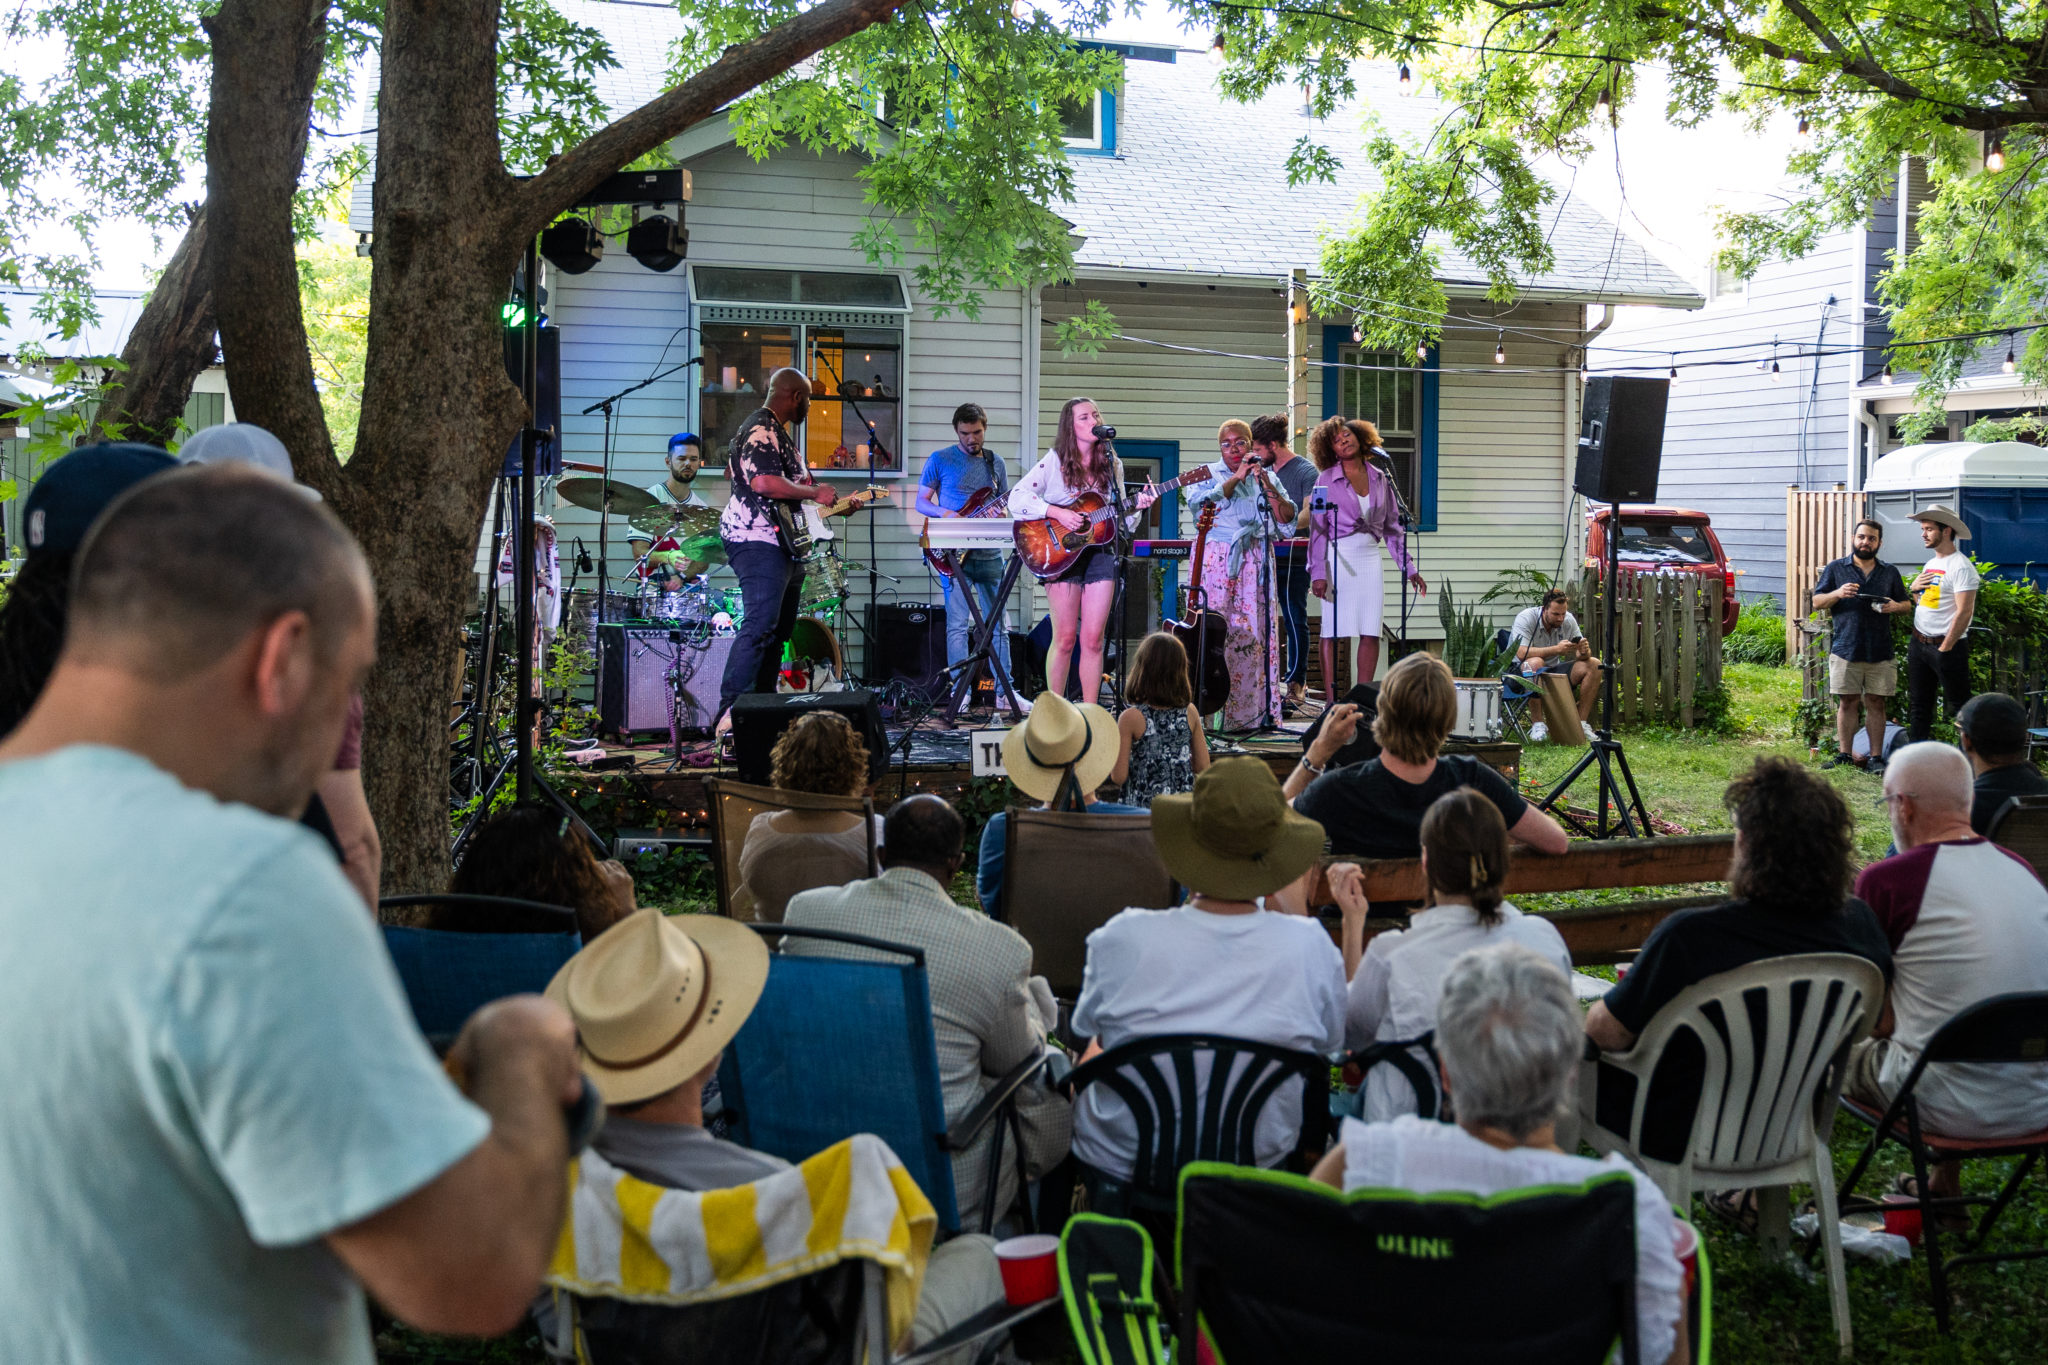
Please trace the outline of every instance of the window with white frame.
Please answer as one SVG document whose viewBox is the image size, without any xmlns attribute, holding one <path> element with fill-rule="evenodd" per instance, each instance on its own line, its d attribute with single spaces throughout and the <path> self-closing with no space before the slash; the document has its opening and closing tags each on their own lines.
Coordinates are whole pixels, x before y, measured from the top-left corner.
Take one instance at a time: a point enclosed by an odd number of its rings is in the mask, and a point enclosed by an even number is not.
<svg viewBox="0 0 2048 1365">
<path fill-rule="evenodd" d="M 1746 299 L 1749 282 L 1737 272 L 1721 263 L 1717 255 L 1711 266 L 1707 298 L 1711 302 L 1732 302 Z"/>
<path fill-rule="evenodd" d="M 1102 123 L 1105 103 L 1099 89 L 1083 97 L 1061 100 L 1059 106 L 1063 142 L 1068 148 L 1089 149 L 1100 149 L 1104 147 L 1104 132 Z"/>
<path fill-rule="evenodd" d="M 1419 371 L 1399 353 L 1367 350 L 1354 345 L 1339 348 L 1339 413 L 1348 418 L 1363 418 L 1376 425 L 1391 461 L 1400 490 L 1410 509 L 1418 507 L 1421 384 Z"/>
</svg>

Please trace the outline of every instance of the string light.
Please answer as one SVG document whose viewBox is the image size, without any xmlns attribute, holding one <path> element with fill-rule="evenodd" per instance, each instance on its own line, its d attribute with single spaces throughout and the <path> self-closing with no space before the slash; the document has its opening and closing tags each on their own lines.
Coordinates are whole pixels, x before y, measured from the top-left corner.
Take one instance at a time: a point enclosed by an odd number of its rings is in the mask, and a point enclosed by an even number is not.
<svg viewBox="0 0 2048 1365">
<path fill-rule="evenodd" d="M 1797 135 L 1803 142 L 1811 139 L 1811 125 L 1808 116 L 1802 114 L 1798 120 L 1797 129 Z"/>
<path fill-rule="evenodd" d="M 1894 382 L 1894 372 L 1892 366 L 1887 362 L 1882 371 L 1880 378 L 1880 383 L 1886 386 L 1891 386 Z"/>
<path fill-rule="evenodd" d="M 1505 364 L 1506 360 L 1504 348 L 1504 331 L 1497 338 L 1497 344 L 1493 359 L 1496 365 Z"/>
<path fill-rule="evenodd" d="M 1781 369 L 1777 360 L 1773 359 L 1770 364 L 1770 372 L 1771 382 L 1776 383 L 1781 382 Z"/>
<path fill-rule="evenodd" d="M 1402 63 L 1399 67 L 1398 76 L 1398 85 L 1399 93 L 1405 96 L 1413 93 L 1413 83 L 1410 69 L 1406 63 Z"/>
<path fill-rule="evenodd" d="M 1363 338 L 1362 327 L 1355 323 L 1351 330 L 1351 336 L 1354 344 L 1361 343 Z"/>
<path fill-rule="evenodd" d="M 1577 368 L 1578 377 L 1583 385 L 1589 378 L 1589 372 L 1587 363 L 1583 356 Z"/>
<path fill-rule="evenodd" d="M 1986 169 L 1993 173 L 2002 172 L 2006 167 L 2006 159 L 2003 147 L 2003 134 L 1998 132 L 1988 134 L 1988 144 L 1985 159 Z"/>
<path fill-rule="evenodd" d="M 1611 113 L 1612 104 L 1609 84 L 1603 84 L 1596 101 L 1596 110 L 1603 113 Z"/>
<path fill-rule="evenodd" d="M 1426 363 L 1428 356 L 1428 345 L 1426 340 L 1419 340 L 1415 349 L 1417 363 Z"/>
<path fill-rule="evenodd" d="M 1671 386 L 1676 387 L 1680 382 L 1680 378 L 1678 370 L 1675 363 L 1675 354 L 1672 358 L 1672 363 L 1669 370 L 1668 379 Z"/>
<path fill-rule="evenodd" d="M 2013 334 L 2008 333 L 2008 349 L 2005 355 L 2001 366 L 2003 373 L 2010 374 L 2015 373 L 2017 368 Z"/>
<path fill-rule="evenodd" d="M 1212 66 L 1220 67 L 1225 64 L 1226 56 L 1225 38 L 1219 33 L 1215 38 L 1209 52 L 1209 60 Z"/>
</svg>

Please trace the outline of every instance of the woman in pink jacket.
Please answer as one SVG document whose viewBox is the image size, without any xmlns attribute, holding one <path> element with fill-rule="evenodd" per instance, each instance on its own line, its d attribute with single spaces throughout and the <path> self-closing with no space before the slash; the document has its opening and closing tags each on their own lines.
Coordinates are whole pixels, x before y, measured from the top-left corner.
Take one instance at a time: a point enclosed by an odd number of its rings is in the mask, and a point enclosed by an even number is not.
<svg viewBox="0 0 2048 1365">
<path fill-rule="evenodd" d="M 1418 594 L 1427 593 L 1427 585 L 1408 553 L 1391 478 L 1367 458 L 1368 454 L 1387 458 L 1372 422 L 1330 417 L 1311 433 L 1308 452 L 1321 473 L 1312 495 L 1310 517 L 1311 592 L 1322 601 L 1321 658 L 1326 700 L 1334 704 L 1336 641 L 1357 636 L 1355 682 L 1371 682 L 1378 667 L 1383 599 L 1381 545 L 1385 545 Z"/>
</svg>

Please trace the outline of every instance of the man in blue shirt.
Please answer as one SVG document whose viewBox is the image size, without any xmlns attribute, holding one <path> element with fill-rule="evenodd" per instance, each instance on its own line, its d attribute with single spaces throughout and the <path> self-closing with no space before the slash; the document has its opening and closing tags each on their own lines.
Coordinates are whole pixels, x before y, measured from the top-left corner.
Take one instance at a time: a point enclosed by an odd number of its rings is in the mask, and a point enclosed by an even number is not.
<svg viewBox="0 0 2048 1365">
<path fill-rule="evenodd" d="M 1812 601 L 1814 609 L 1831 609 L 1832 625 L 1829 665 L 1831 695 L 1836 696 L 1838 753 L 1821 765 L 1828 769 L 1845 762 L 1863 766 L 1852 754 L 1858 704 L 1862 705 L 1870 749 L 1867 767 L 1872 774 L 1883 773 L 1886 699 L 1896 693 L 1897 677 L 1890 616 L 1913 610 L 1901 575 L 1895 567 L 1877 560 L 1883 529 L 1875 520 L 1863 520 L 1854 529 L 1852 554 L 1828 563 L 1816 584 Z"/>
<path fill-rule="evenodd" d="M 992 486 L 996 503 L 1007 497 L 1010 482 L 1003 461 L 986 448 L 987 418 L 978 404 L 966 403 L 957 408 L 951 419 L 957 442 L 930 454 L 921 479 L 916 507 L 924 516 L 941 518 L 958 515 L 975 494 Z M 995 550 L 974 550 L 958 555 L 954 576 L 943 580 L 947 623 L 947 663 L 958 664 L 967 656 L 972 618 L 961 585 L 974 592 L 984 620 L 996 611 L 996 591 L 1003 573 L 1003 557 Z M 992 643 L 1005 677 L 1011 676 L 1007 619 L 995 631 Z"/>
</svg>

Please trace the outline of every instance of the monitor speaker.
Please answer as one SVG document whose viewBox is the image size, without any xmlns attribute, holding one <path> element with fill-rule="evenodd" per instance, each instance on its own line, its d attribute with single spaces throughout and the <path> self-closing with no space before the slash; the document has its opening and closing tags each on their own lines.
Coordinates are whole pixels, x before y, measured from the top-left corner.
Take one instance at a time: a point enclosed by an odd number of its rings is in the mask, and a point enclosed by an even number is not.
<svg viewBox="0 0 2048 1365">
<path fill-rule="evenodd" d="M 1669 384 L 1668 379 L 1603 375 L 1590 378 L 1583 388 L 1581 433 L 1579 438 L 1574 489 L 1592 501 L 1611 504 L 1652 502 L 1656 498 Z"/>
<path fill-rule="evenodd" d="M 889 746 L 875 693 L 862 688 L 833 692 L 801 693 L 746 693 L 735 699 L 732 712 L 732 731 L 736 772 L 741 782 L 770 785 L 772 748 L 783 732 L 803 714 L 823 710 L 841 714 L 863 738 L 870 754 L 870 781 L 879 783 L 887 771 Z"/>
<path fill-rule="evenodd" d="M 681 681 L 679 727 L 683 732 L 709 732 L 714 724 L 724 668 L 734 642 L 732 635 L 703 637 L 691 631 L 664 627 L 610 623 L 596 627 L 602 683 L 598 700 L 600 730 L 621 737 L 658 733 L 665 738 L 670 725 L 669 708 L 678 697 L 675 682 Z"/>
<path fill-rule="evenodd" d="M 929 699 L 944 682 L 942 675 L 946 662 L 946 613 L 943 604 L 876 603 L 869 606 L 867 616 L 868 651 L 864 676 L 869 686 L 880 686 L 898 679 L 906 680 L 922 697 Z"/>
</svg>

